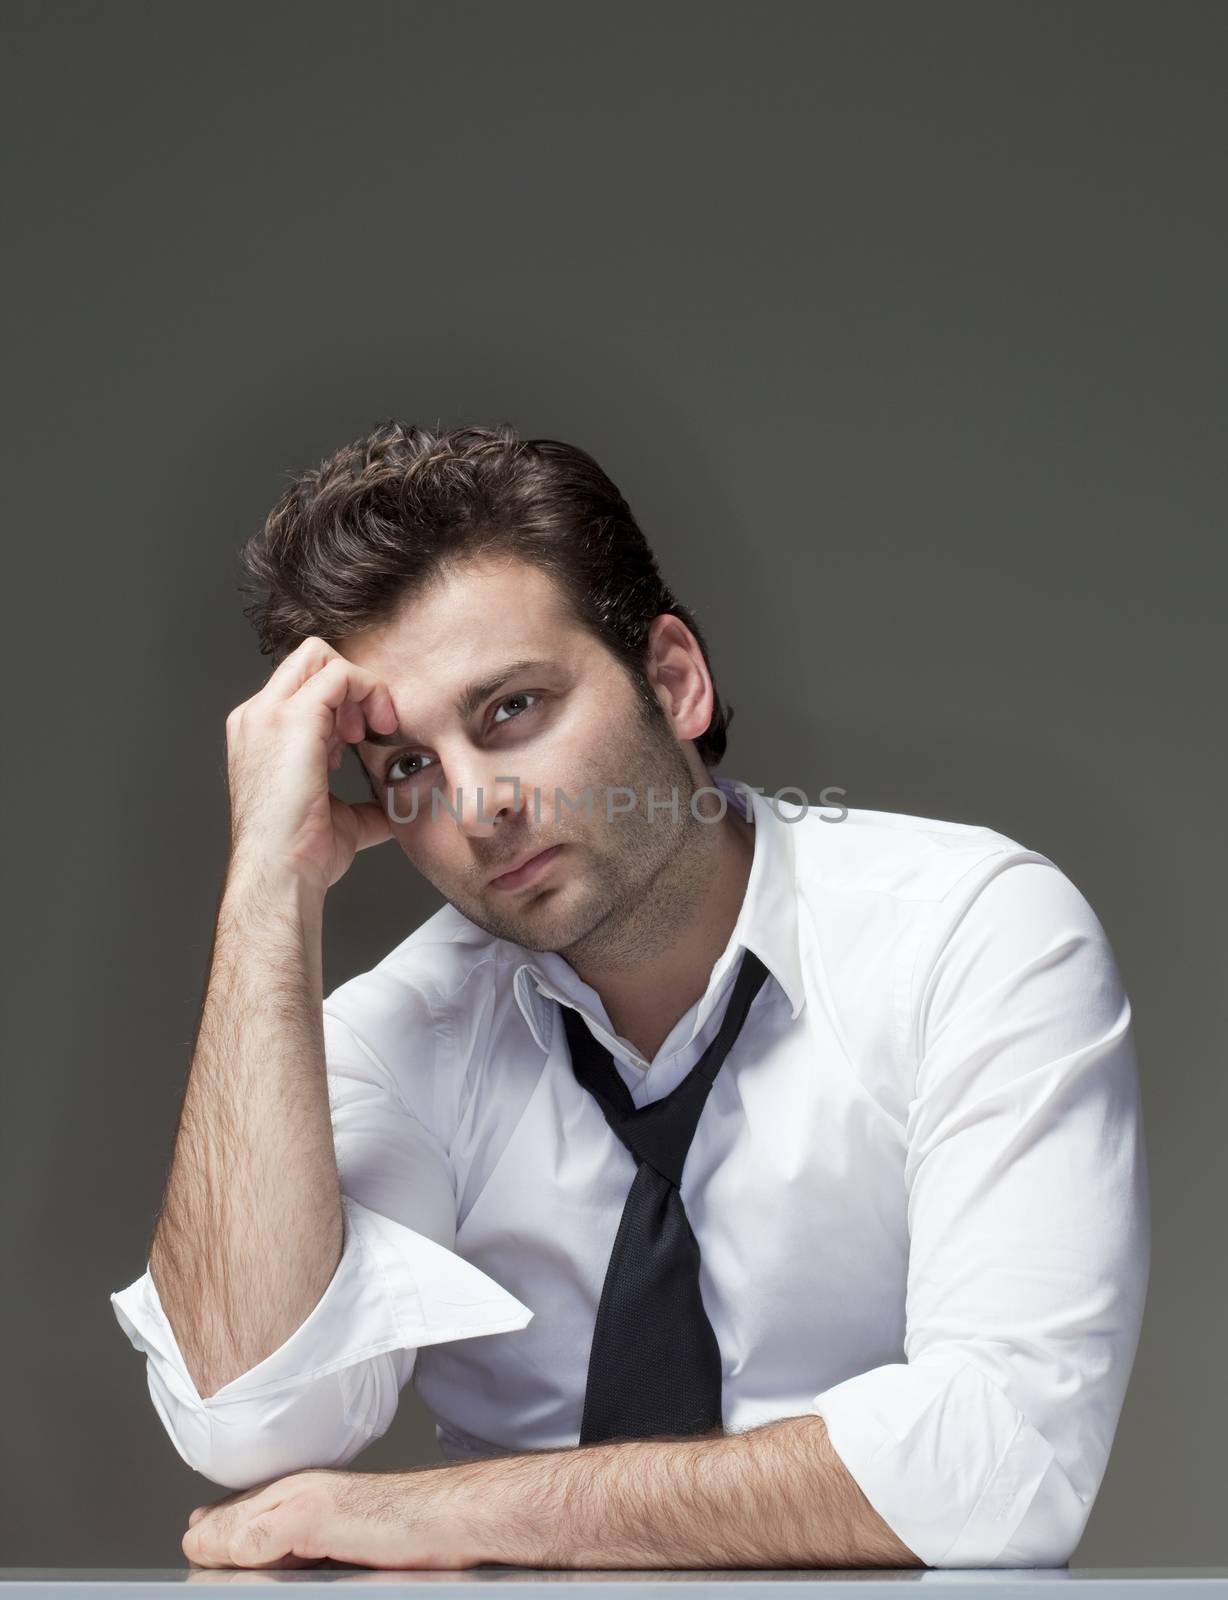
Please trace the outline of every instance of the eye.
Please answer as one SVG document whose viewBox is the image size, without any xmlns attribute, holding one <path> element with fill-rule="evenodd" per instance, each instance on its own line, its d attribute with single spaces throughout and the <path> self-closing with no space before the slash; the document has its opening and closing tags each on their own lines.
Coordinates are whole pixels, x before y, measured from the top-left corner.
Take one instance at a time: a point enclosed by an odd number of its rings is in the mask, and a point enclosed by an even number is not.
<svg viewBox="0 0 1228 1600">
<path fill-rule="evenodd" d="M 384 774 L 384 781 L 391 783 L 401 782 L 418 775 L 425 768 L 419 767 L 416 771 L 398 776 L 395 772 L 396 767 L 403 761 L 414 761 L 433 760 L 433 758 L 426 758 L 416 753 L 395 758 L 389 765 Z"/>
<path fill-rule="evenodd" d="M 535 701 L 538 697 L 531 692 L 519 692 L 498 703 L 500 709 L 518 702 Z M 514 718 L 503 719 L 503 721 L 514 720 Z M 496 715 L 495 722 L 500 721 Z M 524 713 L 516 713 L 519 715 Z"/>
<path fill-rule="evenodd" d="M 439 765 L 434 757 L 426 757 L 416 752 L 395 758 L 386 769 L 384 775 L 384 783 L 402 783 L 420 775 L 427 767 L 421 764 L 425 762 L 432 766 Z M 520 704 L 524 709 L 516 711 L 509 717 L 493 716 L 492 721 L 497 725 L 503 725 L 532 710 L 541 698 L 537 693 L 525 691 L 506 697 L 498 703 L 498 710 Z M 402 762 L 420 762 L 416 770 L 398 774 L 396 770 Z"/>
</svg>

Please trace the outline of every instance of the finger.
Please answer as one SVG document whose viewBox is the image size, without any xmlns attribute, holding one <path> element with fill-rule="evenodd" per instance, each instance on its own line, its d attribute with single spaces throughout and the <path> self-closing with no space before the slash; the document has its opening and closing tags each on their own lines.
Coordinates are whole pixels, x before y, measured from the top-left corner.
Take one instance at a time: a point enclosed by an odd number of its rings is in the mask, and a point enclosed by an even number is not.
<svg viewBox="0 0 1228 1600">
<path fill-rule="evenodd" d="M 239 1491 L 217 1502 L 196 1507 L 188 1516 L 188 1529 L 183 1538 L 184 1553 L 194 1555 L 189 1549 L 189 1539 L 195 1551 L 212 1548 L 218 1540 L 226 1538 L 241 1518 L 246 1518 L 279 1504 L 282 1496 L 281 1479 L 274 1480 Z"/>
<path fill-rule="evenodd" d="M 357 824 L 356 852 L 381 844 L 392 837 L 391 822 L 382 806 L 374 802 L 362 802 L 347 806 Z M 330 796 L 333 807 L 347 805 L 335 796 Z"/>
<path fill-rule="evenodd" d="M 242 1521 L 227 1510 L 201 1519 L 196 1526 L 187 1530 L 181 1541 L 181 1547 L 186 1557 L 197 1565 L 209 1567 L 247 1565 L 246 1561 L 236 1558 L 235 1553 L 243 1532 L 251 1523 L 246 1518 Z"/>
<path fill-rule="evenodd" d="M 304 684 L 299 695 L 320 694 L 323 702 L 334 709 L 338 736 L 348 743 L 360 743 L 367 735 L 368 725 L 377 731 L 391 732 L 399 722 L 388 687 L 371 672 L 337 656 Z"/>
<path fill-rule="evenodd" d="M 370 672 L 351 663 L 319 636 L 309 636 L 276 668 L 255 698 L 266 702 L 288 700 L 327 667 L 341 663 L 353 673 L 352 687 L 347 687 L 347 693 L 356 703 L 353 713 L 346 711 L 356 731 L 350 742 L 360 742 L 365 733 L 367 723 L 377 731 L 390 732 L 397 726 L 396 713 L 386 686 Z"/>
<path fill-rule="evenodd" d="M 345 737 L 352 743 L 359 743 L 367 737 L 368 729 L 384 733 L 390 733 L 396 730 L 399 724 L 399 718 L 389 690 L 386 685 L 377 679 L 372 689 L 364 696 L 353 695 L 354 707 L 352 738 L 348 733 Z"/>
<path fill-rule="evenodd" d="M 258 693 L 258 697 L 267 700 L 282 700 L 289 697 L 325 664 L 340 654 L 319 636 L 309 636 L 300 642 L 271 673 Z"/>
<path fill-rule="evenodd" d="M 321 1558 L 315 1551 L 320 1529 L 313 1532 L 304 1511 L 292 1498 L 289 1502 L 268 1506 L 255 1514 L 249 1505 L 237 1508 L 233 1517 L 218 1520 L 216 1531 L 210 1533 L 211 1523 L 207 1518 L 198 1530 L 189 1530 L 184 1539 L 184 1551 L 197 1565 L 251 1569 L 304 1567 L 318 1563 Z"/>
<path fill-rule="evenodd" d="M 365 716 L 361 706 L 352 699 L 348 699 L 337 711 L 337 727 L 342 740 L 351 744 L 362 742 L 366 737 L 368 731 Z"/>
<path fill-rule="evenodd" d="M 264 1514 L 246 1520 L 232 1532 L 227 1553 L 231 1564 L 251 1568 L 268 1566 L 280 1562 L 293 1552 L 286 1538 L 285 1528 L 286 1520 L 278 1508 Z"/>
<path fill-rule="evenodd" d="M 387 687 L 370 672 L 337 655 L 295 691 L 294 702 L 315 708 L 327 718 L 330 735 L 335 732 L 341 737 L 347 737 L 338 723 L 338 714 L 348 701 L 353 701 L 363 723 L 361 729 L 354 725 L 360 739 L 365 735 L 367 722 L 377 731 L 391 732 L 397 723 L 397 714 Z"/>
</svg>

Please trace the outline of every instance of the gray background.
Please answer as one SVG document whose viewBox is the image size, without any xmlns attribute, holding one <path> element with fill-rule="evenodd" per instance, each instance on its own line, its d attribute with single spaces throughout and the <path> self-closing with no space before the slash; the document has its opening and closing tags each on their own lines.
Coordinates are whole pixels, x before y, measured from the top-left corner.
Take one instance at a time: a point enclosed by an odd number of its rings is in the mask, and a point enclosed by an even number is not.
<svg viewBox="0 0 1228 1600">
<path fill-rule="evenodd" d="M 1076 1565 L 1225 1562 L 1224 1008 L 1222 650 L 1224 466 L 1225 76 L 1228 8 L 1220 4 L 993 3 L 641 4 L 218 4 L 7 5 L 1 18 L 6 136 L 5 797 L 3 1466 L 0 1565 L 176 1564 L 187 1509 L 224 1492 L 188 1471 L 163 1433 L 107 1296 L 142 1272 L 195 1026 L 226 844 L 223 718 L 268 671 L 240 609 L 235 554 L 285 479 L 388 414 L 423 423 L 500 422 L 588 447 L 625 491 L 678 594 L 697 610 L 735 719 L 724 772 L 767 787 L 843 785 L 848 804 L 991 825 L 1052 857 L 1087 894 L 1109 932 L 1135 1008 L 1153 1199 L 1154 1252 L 1147 1320 L 1111 1463 Z M 371 964 L 439 904 L 394 847 L 366 853 L 329 897 L 327 986 Z M 393 1430 L 355 1464 L 388 1468 L 436 1458 L 428 1420 L 408 1393 Z"/>
</svg>

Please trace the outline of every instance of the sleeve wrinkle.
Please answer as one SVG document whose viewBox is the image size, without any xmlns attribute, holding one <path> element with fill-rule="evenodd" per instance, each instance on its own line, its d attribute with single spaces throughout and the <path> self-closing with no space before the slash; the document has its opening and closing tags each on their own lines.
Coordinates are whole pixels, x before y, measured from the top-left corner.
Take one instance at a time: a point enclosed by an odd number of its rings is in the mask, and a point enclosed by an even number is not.
<svg viewBox="0 0 1228 1600">
<path fill-rule="evenodd" d="M 407 1104 L 401 1086 L 373 1047 L 344 1016 L 326 1006 L 325 1063 L 344 1219 L 341 1259 L 314 1307 L 276 1350 L 205 1398 L 192 1382 L 149 1273 L 111 1298 L 116 1316 L 133 1346 L 146 1354 L 148 1386 L 156 1411 L 182 1460 L 218 1483 L 237 1488 L 312 1466 L 341 1464 L 388 1428 L 421 1346 L 515 1331 L 531 1321 L 533 1311 L 455 1250 L 455 1177 L 444 1144 Z M 435 1034 L 421 1019 L 434 1014 L 425 995 L 417 1026 L 427 1048 Z"/>
<path fill-rule="evenodd" d="M 1149 1228 L 1131 1011 L 1106 934 L 1085 897 L 1049 858 L 1019 849 L 993 857 L 927 908 L 909 956 L 913 1090 L 908 1102 L 903 1170 L 909 1245 L 902 1360 L 849 1376 L 813 1398 L 844 1464 L 878 1513 L 922 1560 L 933 1566 L 1061 1566 L 1078 1543 L 1103 1478 L 1136 1346 L 1147 1274 Z"/>
</svg>

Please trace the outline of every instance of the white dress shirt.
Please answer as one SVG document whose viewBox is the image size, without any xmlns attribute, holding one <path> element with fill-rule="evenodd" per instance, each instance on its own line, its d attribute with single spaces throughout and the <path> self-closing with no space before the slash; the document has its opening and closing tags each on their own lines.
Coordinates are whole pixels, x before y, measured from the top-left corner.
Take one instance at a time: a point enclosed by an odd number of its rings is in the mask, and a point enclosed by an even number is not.
<svg viewBox="0 0 1228 1600">
<path fill-rule="evenodd" d="M 613 1240 L 637 1164 L 572 1071 L 556 1002 L 575 1007 L 613 1057 L 638 1106 L 670 1093 L 715 1036 L 745 946 L 770 972 L 705 1102 L 680 1189 L 701 1253 L 701 1293 L 723 1357 L 723 1426 L 732 1433 L 807 1412 L 824 1417 L 834 1449 L 885 1523 L 930 1567 L 1061 1566 L 1077 1546 L 1105 1471 L 1139 1336 L 1151 1256 L 1148 1187 L 1130 1007 L 1105 933 L 1084 896 L 1051 860 L 985 827 L 869 810 L 803 807 L 720 777 L 716 785 L 755 822 L 753 863 L 739 917 L 702 998 L 679 1020 L 650 1063 L 614 1031 L 600 998 L 561 957 L 494 938 L 448 905 L 324 1002 L 327 1075 L 345 1216 L 344 1249 L 333 1279 L 308 1317 L 274 1353 L 206 1399 L 196 1391 L 148 1273 L 111 1298 L 119 1323 L 146 1361 L 152 1403 L 184 1461 L 234 1490 L 310 1467 L 341 1467 L 388 1428 L 407 1380 L 433 1415 L 446 1459 L 577 1445 L 596 1312 Z"/>
</svg>

